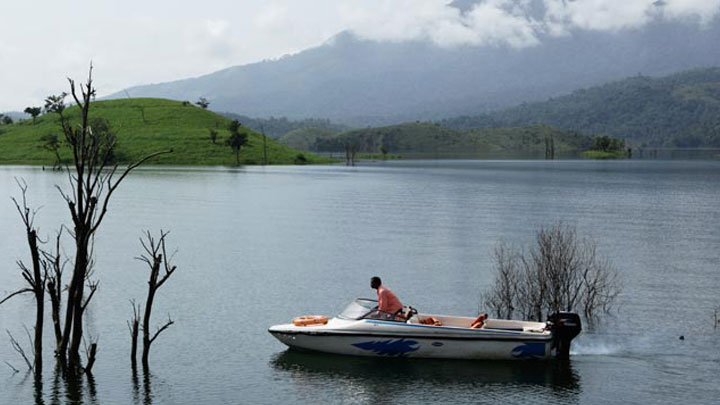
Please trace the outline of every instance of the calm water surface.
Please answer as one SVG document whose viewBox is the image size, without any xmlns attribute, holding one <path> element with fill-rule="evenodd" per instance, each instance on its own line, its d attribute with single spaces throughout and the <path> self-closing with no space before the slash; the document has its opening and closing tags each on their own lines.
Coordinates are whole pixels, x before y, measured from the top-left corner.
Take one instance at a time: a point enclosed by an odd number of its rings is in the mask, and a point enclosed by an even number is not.
<svg viewBox="0 0 720 405">
<path fill-rule="evenodd" d="M 87 330 L 100 341 L 94 380 L 71 385 L 55 378 L 50 357 L 40 384 L 0 363 L 0 403 L 158 403 L 162 404 L 324 402 L 368 403 L 469 402 L 539 403 L 714 403 L 720 395 L 720 331 L 712 328 L 713 308 L 720 306 L 720 161 L 402 161 L 353 167 L 279 167 L 235 169 L 147 169 L 134 173 L 119 190 L 96 243 L 100 289 L 87 314 Z M 288 322 L 294 315 L 314 313 L 335 314 L 352 298 L 373 295 L 368 277 L 379 274 L 404 302 L 431 312 L 474 315 L 479 309 L 479 293 L 493 282 L 492 248 L 501 238 L 518 246 L 531 242 L 536 228 L 560 219 L 576 225 L 581 234 L 593 237 L 622 275 L 625 285 L 618 313 L 578 337 L 570 364 L 521 362 L 473 362 L 351 358 L 289 352 L 266 332 L 268 325 Z M 148 271 L 134 257 L 141 253 L 138 239 L 143 230 L 171 229 L 169 243 L 179 249 L 175 259 L 179 269 L 159 292 L 154 308 L 156 321 L 171 315 L 176 323 L 154 343 L 150 375 L 132 376 L 128 360 L 129 336 L 125 322 L 132 312 L 128 300 L 144 298 Z M 0 167 L 0 295 L 22 286 L 14 261 L 27 256 L 22 227 L 8 196 L 18 194 L 13 177 L 23 177 L 30 186 L 30 202 L 43 206 L 38 216 L 42 236 L 51 234 L 68 215 L 54 184 L 66 184 L 63 175 L 26 167 Z M 23 337 L 22 324 L 33 325 L 34 303 L 28 295 L 0 306 L 0 327 Z M 0 359 L 20 368 L 22 361 L 0 337 Z M 51 330 L 46 327 L 46 358 L 52 350 Z"/>
</svg>

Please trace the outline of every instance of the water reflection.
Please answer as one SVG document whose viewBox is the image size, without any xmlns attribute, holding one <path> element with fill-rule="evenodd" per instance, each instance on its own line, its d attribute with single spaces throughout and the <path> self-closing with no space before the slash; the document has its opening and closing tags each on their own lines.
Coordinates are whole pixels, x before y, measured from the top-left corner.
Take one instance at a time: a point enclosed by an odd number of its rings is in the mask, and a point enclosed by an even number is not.
<svg viewBox="0 0 720 405">
<path fill-rule="evenodd" d="M 142 384 L 142 389 L 141 391 L 140 382 L 138 376 L 138 371 L 136 367 L 132 367 L 132 380 L 133 402 L 135 404 L 152 405 L 153 399 L 151 381 L 151 375 L 148 369 L 143 367 L 142 376 L 143 377 Z"/>
<path fill-rule="evenodd" d="M 40 373 L 34 374 L 33 392 L 35 403 L 38 404 L 44 405 L 43 392 L 43 385 L 42 376 Z"/>
<path fill-rule="evenodd" d="M 32 396 L 34 404 L 39 405 L 44 405 L 48 403 L 52 405 L 66 404 L 98 404 L 97 393 L 97 389 L 94 376 L 90 373 L 68 373 L 61 365 L 57 364 L 50 379 L 46 380 L 43 379 L 43 373 L 35 373 L 30 370 L 27 371 L 19 382 L 17 386 L 25 386 L 32 379 Z M 49 386 L 49 392 L 44 391 L 47 383 Z"/>
<path fill-rule="evenodd" d="M 554 361 L 546 362 L 461 361 L 363 358 L 310 353 L 288 350 L 272 358 L 271 365 L 281 378 L 287 378 L 293 383 L 295 394 L 300 398 L 309 400 L 320 395 L 328 395 L 327 399 L 340 398 L 344 400 L 365 402 L 388 401 L 396 402 L 441 401 L 436 395 L 452 393 L 452 401 L 474 401 L 496 399 L 506 399 L 510 396 L 526 396 L 532 392 L 532 401 L 551 401 L 555 403 L 576 403 L 581 390 L 580 379 L 570 363 Z"/>
</svg>

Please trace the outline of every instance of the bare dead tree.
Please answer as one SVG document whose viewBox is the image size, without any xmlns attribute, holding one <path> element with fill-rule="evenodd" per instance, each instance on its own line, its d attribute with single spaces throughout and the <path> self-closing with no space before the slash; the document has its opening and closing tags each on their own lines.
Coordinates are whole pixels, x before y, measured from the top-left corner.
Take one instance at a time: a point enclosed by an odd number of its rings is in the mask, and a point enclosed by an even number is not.
<svg viewBox="0 0 720 405">
<path fill-rule="evenodd" d="M 268 164 L 267 143 L 267 137 L 264 131 L 264 127 L 261 123 L 261 132 L 263 140 L 263 165 L 267 165 Z"/>
<path fill-rule="evenodd" d="M 349 142 L 345 143 L 345 145 L 346 165 L 350 166 L 354 166 L 355 164 L 356 155 L 358 147 L 357 143 L 353 141 L 354 142 Z"/>
<path fill-rule="evenodd" d="M 62 226 L 56 235 L 54 251 L 43 251 L 44 260 L 42 261 L 47 279 L 46 288 L 50 298 L 53 327 L 56 343 L 56 351 L 59 351 L 62 339 L 62 333 L 60 315 L 62 296 L 62 276 L 67 260 L 63 259 L 61 253 L 61 247 L 60 243 L 64 227 Z"/>
<path fill-rule="evenodd" d="M 137 367 L 137 363 L 136 359 L 137 355 L 137 347 L 139 331 L 139 316 L 141 309 L 134 300 L 131 300 L 131 305 L 133 309 L 133 317 L 127 321 L 128 328 L 131 336 L 131 366 L 134 371 Z"/>
<path fill-rule="evenodd" d="M 550 311 L 570 310 L 575 307 L 582 292 L 582 276 L 596 260 L 594 244 L 578 240 L 577 234 L 574 228 L 560 222 L 550 227 L 542 227 L 536 234 L 536 247 L 530 253 L 537 269 L 543 280 L 539 281 L 545 285 L 546 296 L 544 300 L 546 309 Z"/>
<path fill-rule="evenodd" d="M 83 313 L 96 289 L 98 284 L 88 283 L 93 238 L 106 215 L 112 195 L 130 172 L 151 158 L 170 151 L 163 151 L 150 154 L 120 170 L 115 158 L 116 138 L 107 125 L 95 125 L 91 122 L 89 112 L 96 93 L 93 83 L 91 65 L 86 83 L 77 88 L 74 80 L 69 79 L 70 93 L 79 109 L 79 122 L 72 122 L 64 115 L 63 97 L 49 98 L 46 104 L 46 110 L 56 112 L 60 117 L 60 124 L 67 144 L 71 150 L 73 159 L 72 166 L 66 167 L 70 188 L 67 192 L 56 186 L 69 207 L 73 226 L 70 233 L 75 242 L 73 269 L 68 289 L 62 338 L 57 352 L 60 359 L 64 360 L 67 353 L 71 371 L 81 369 L 79 350 L 83 336 Z M 91 294 L 85 299 L 85 293 L 86 283 Z"/>
<path fill-rule="evenodd" d="M 543 303 L 547 294 L 547 285 L 545 284 L 541 266 L 538 266 L 535 256 L 526 257 L 526 254 L 519 257 L 522 271 L 520 274 L 518 290 L 518 302 L 515 304 L 522 309 L 525 319 L 534 319 L 541 320 L 543 313 Z"/>
<path fill-rule="evenodd" d="M 582 277 L 583 293 L 580 298 L 581 304 L 584 312 L 587 317 L 593 317 L 599 308 L 604 312 L 608 312 L 612 309 L 617 297 L 621 291 L 621 287 L 619 277 L 607 260 L 599 260 L 584 270 Z"/>
<path fill-rule="evenodd" d="M 156 292 L 168 279 L 175 271 L 177 267 L 172 264 L 172 257 L 168 257 L 166 249 L 166 238 L 168 233 L 161 230 L 159 239 L 155 239 L 148 230 L 146 233 L 145 239 L 141 238 L 140 241 L 145 253 L 136 259 L 140 260 L 146 263 L 150 269 L 150 275 L 148 283 L 148 293 L 145 306 L 142 329 L 143 333 L 143 346 L 142 363 L 144 368 L 149 368 L 149 354 L 151 345 L 161 333 L 171 326 L 174 322 L 169 316 L 167 321 L 154 332 L 151 337 L 150 331 L 151 329 L 150 323 L 152 308 Z"/>
<path fill-rule="evenodd" d="M 45 291 L 46 275 L 41 269 L 41 260 L 40 255 L 39 240 L 34 222 L 37 210 L 32 210 L 28 207 L 27 198 L 27 185 L 24 181 L 15 179 L 21 191 L 21 203 L 13 197 L 12 200 L 18 212 L 25 227 L 27 241 L 31 256 L 31 268 L 28 268 L 21 259 L 16 262 L 21 271 L 21 275 L 29 287 L 26 287 L 12 293 L 0 301 L 0 305 L 14 296 L 25 293 L 34 293 L 36 304 L 36 318 L 34 339 L 31 341 L 33 346 L 34 360 L 34 365 L 33 370 L 40 374 L 42 370 L 42 337 L 44 318 L 44 297 Z M 15 340 L 11 338 L 11 343 Z"/>
<path fill-rule="evenodd" d="M 497 273 L 495 277 L 495 288 L 489 291 L 484 298 L 487 306 L 492 311 L 502 318 L 512 318 L 515 309 L 514 304 L 517 299 L 519 275 L 518 262 L 516 258 L 516 254 L 504 244 L 498 244 L 495 249 L 494 253 L 497 266 Z"/>
<path fill-rule="evenodd" d="M 595 317 L 598 311 L 609 313 L 621 291 L 621 282 L 617 273 L 609 261 L 598 256 L 595 242 L 586 238 L 579 238 L 575 228 L 559 222 L 551 226 L 542 228 L 536 233 L 536 245 L 527 252 L 509 253 L 509 248 L 503 243 L 497 247 L 495 256 L 497 272 L 494 285 L 485 295 L 485 305 L 498 316 L 510 318 L 515 309 L 527 319 L 542 321 L 544 316 L 555 311 L 582 311 L 588 319 Z"/>
</svg>

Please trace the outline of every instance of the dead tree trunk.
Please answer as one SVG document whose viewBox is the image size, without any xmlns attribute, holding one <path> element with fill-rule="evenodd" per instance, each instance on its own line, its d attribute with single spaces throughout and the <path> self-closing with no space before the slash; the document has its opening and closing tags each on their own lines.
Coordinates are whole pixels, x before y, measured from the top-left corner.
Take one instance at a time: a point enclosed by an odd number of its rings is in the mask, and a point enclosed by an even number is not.
<svg viewBox="0 0 720 405">
<path fill-rule="evenodd" d="M 140 308 L 133 300 L 131 302 L 133 309 L 133 315 L 132 319 L 128 321 L 128 327 L 130 332 L 131 338 L 131 366 L 134 372 L 137 367 L 137 349 L 139 330 L 139 318 Z"/>
<path fill-rule="evenodd" d="M 145 306 L 142 329 L 143 333 L 143 343 L 142 364 L 145 369 L 149 369 L 149 354 L 151 345 L 160 334 L 174 323 L 169 317 L 165 324 L 158 328 L 151 336 L 150 331 L 151 329 L 150 324 L 152 309 L 156 292 L 163 285 L 176 269 L 167 254 L 165 240 L 168 233 L 161 231 L 158 241 L 148 231 L 146 234 L 146 240 L 141 239 L 140 241 L 146 253 L 137 258 L 143 261 L 150 267 L 150 275 L 148 283 L 148 293 Z M 161 270 L 164 270 L 161 277 Z"/>
<path fill-rule="evenodd" d="M 56 237 L 55 249 L 53 253 L 43 251 L 44 258 L 43 263 L 47 277 L 47 289 L 51 304 L 51 312 L 56 344 L 56 352 L 58 352 L 61 344 L 63 334 L 62 333 L 60 317 L 62 282 L 62 275 L 65 263 L 61 260 L 60 246 L 60 242 L 64 228 L 62 226 Z"/>
<path fill-rule="evenodd" d="M 36 304 L 36 318 L 34 336 L 32 340 L 34 357 L 32 369 L 38 374 L 42 372 L 42 336 L 44 320 L 44 301 L 46 274 L 41 269 L 40 249 L 38 245 L 39 241 L 34 223 L 36 212 L 28 207 L 26 198 L 27 190 L 26 182 L 17 180 L 17 183 L 21 190 L 22 196 L 21 205 L 14 197 L 12 199 L 25 227 L 27 242 L 30 250 L 32 267 L 28 268 L 20 259 L 16 262 L 22 272 L 22 276 L 29 286 L 19 290 L 9 295 L 0 302 L 2 304 L 13 296 L 25 293 L 34 293 Z"/>
<path fill-rule="evenodd" d="M 151 154 L 128 166 L 118 174 L 118 165 L 112 162 L 115 155 L 116 137 L 111 132 L 107 123 L 99 122 L 91 124 L 89 114 L 90 106 L 96 92 L 93 86 L 91 65 L 87 81 L 77 92 L 74 80 L 69 80 L 72 96 L 79 109 L 79 122 L 70 123 L 63 113 L 65 94 L 46 98 L 46 110 L 58 113 L 63 133 L 72 153 L 73 161 L 72 167 L 67 167 L 70 188 L 67 192 L 58 187 L 69 208 L 73 226 L 72 236 L 75 241 L 75 257 L 71 279 L 68 289 L 64 325 L 57 356 L 62 360 L 67 356 L 69 361 L 70 371 L 79 370 L 81 365 L 79 351 L 83 336 L 83 313 L 97 287 L 97 283 L 89 283 L 90 289 L 89 296 L 85 300 L 85 286 L 88 280 L 92 263 L 92 244 L 93 238 L 108 211 L 109 203 L 113 194 L 124 179 L 131 171 L 146 161 L 160 154 L 171 152 L 164 151 Z"/>
<path fill-rule="evenodd" d="M 267 151 L 267 137 L 264 131 L 264 128 L 261 124 L 261 131 L 263 138 L 263 165 L 267 165 L 268 164 Z"/>
</svg>

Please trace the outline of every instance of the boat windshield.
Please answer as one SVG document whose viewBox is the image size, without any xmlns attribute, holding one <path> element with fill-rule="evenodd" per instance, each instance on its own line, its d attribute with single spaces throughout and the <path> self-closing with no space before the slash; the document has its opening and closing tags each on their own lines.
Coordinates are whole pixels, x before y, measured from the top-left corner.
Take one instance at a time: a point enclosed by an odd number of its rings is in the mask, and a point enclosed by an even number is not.
<svg viewBox="0 0 720 405">
<path fill-rule="evenodd" d="M 363 318 L 367 315 L 375 310 L 378 304 L 377 300 L 370 299 L 364 298 L 358 298 L 347 306 L 338 316 L 340 318 L 352 320 L 358 320 Z"/>
</svg>

